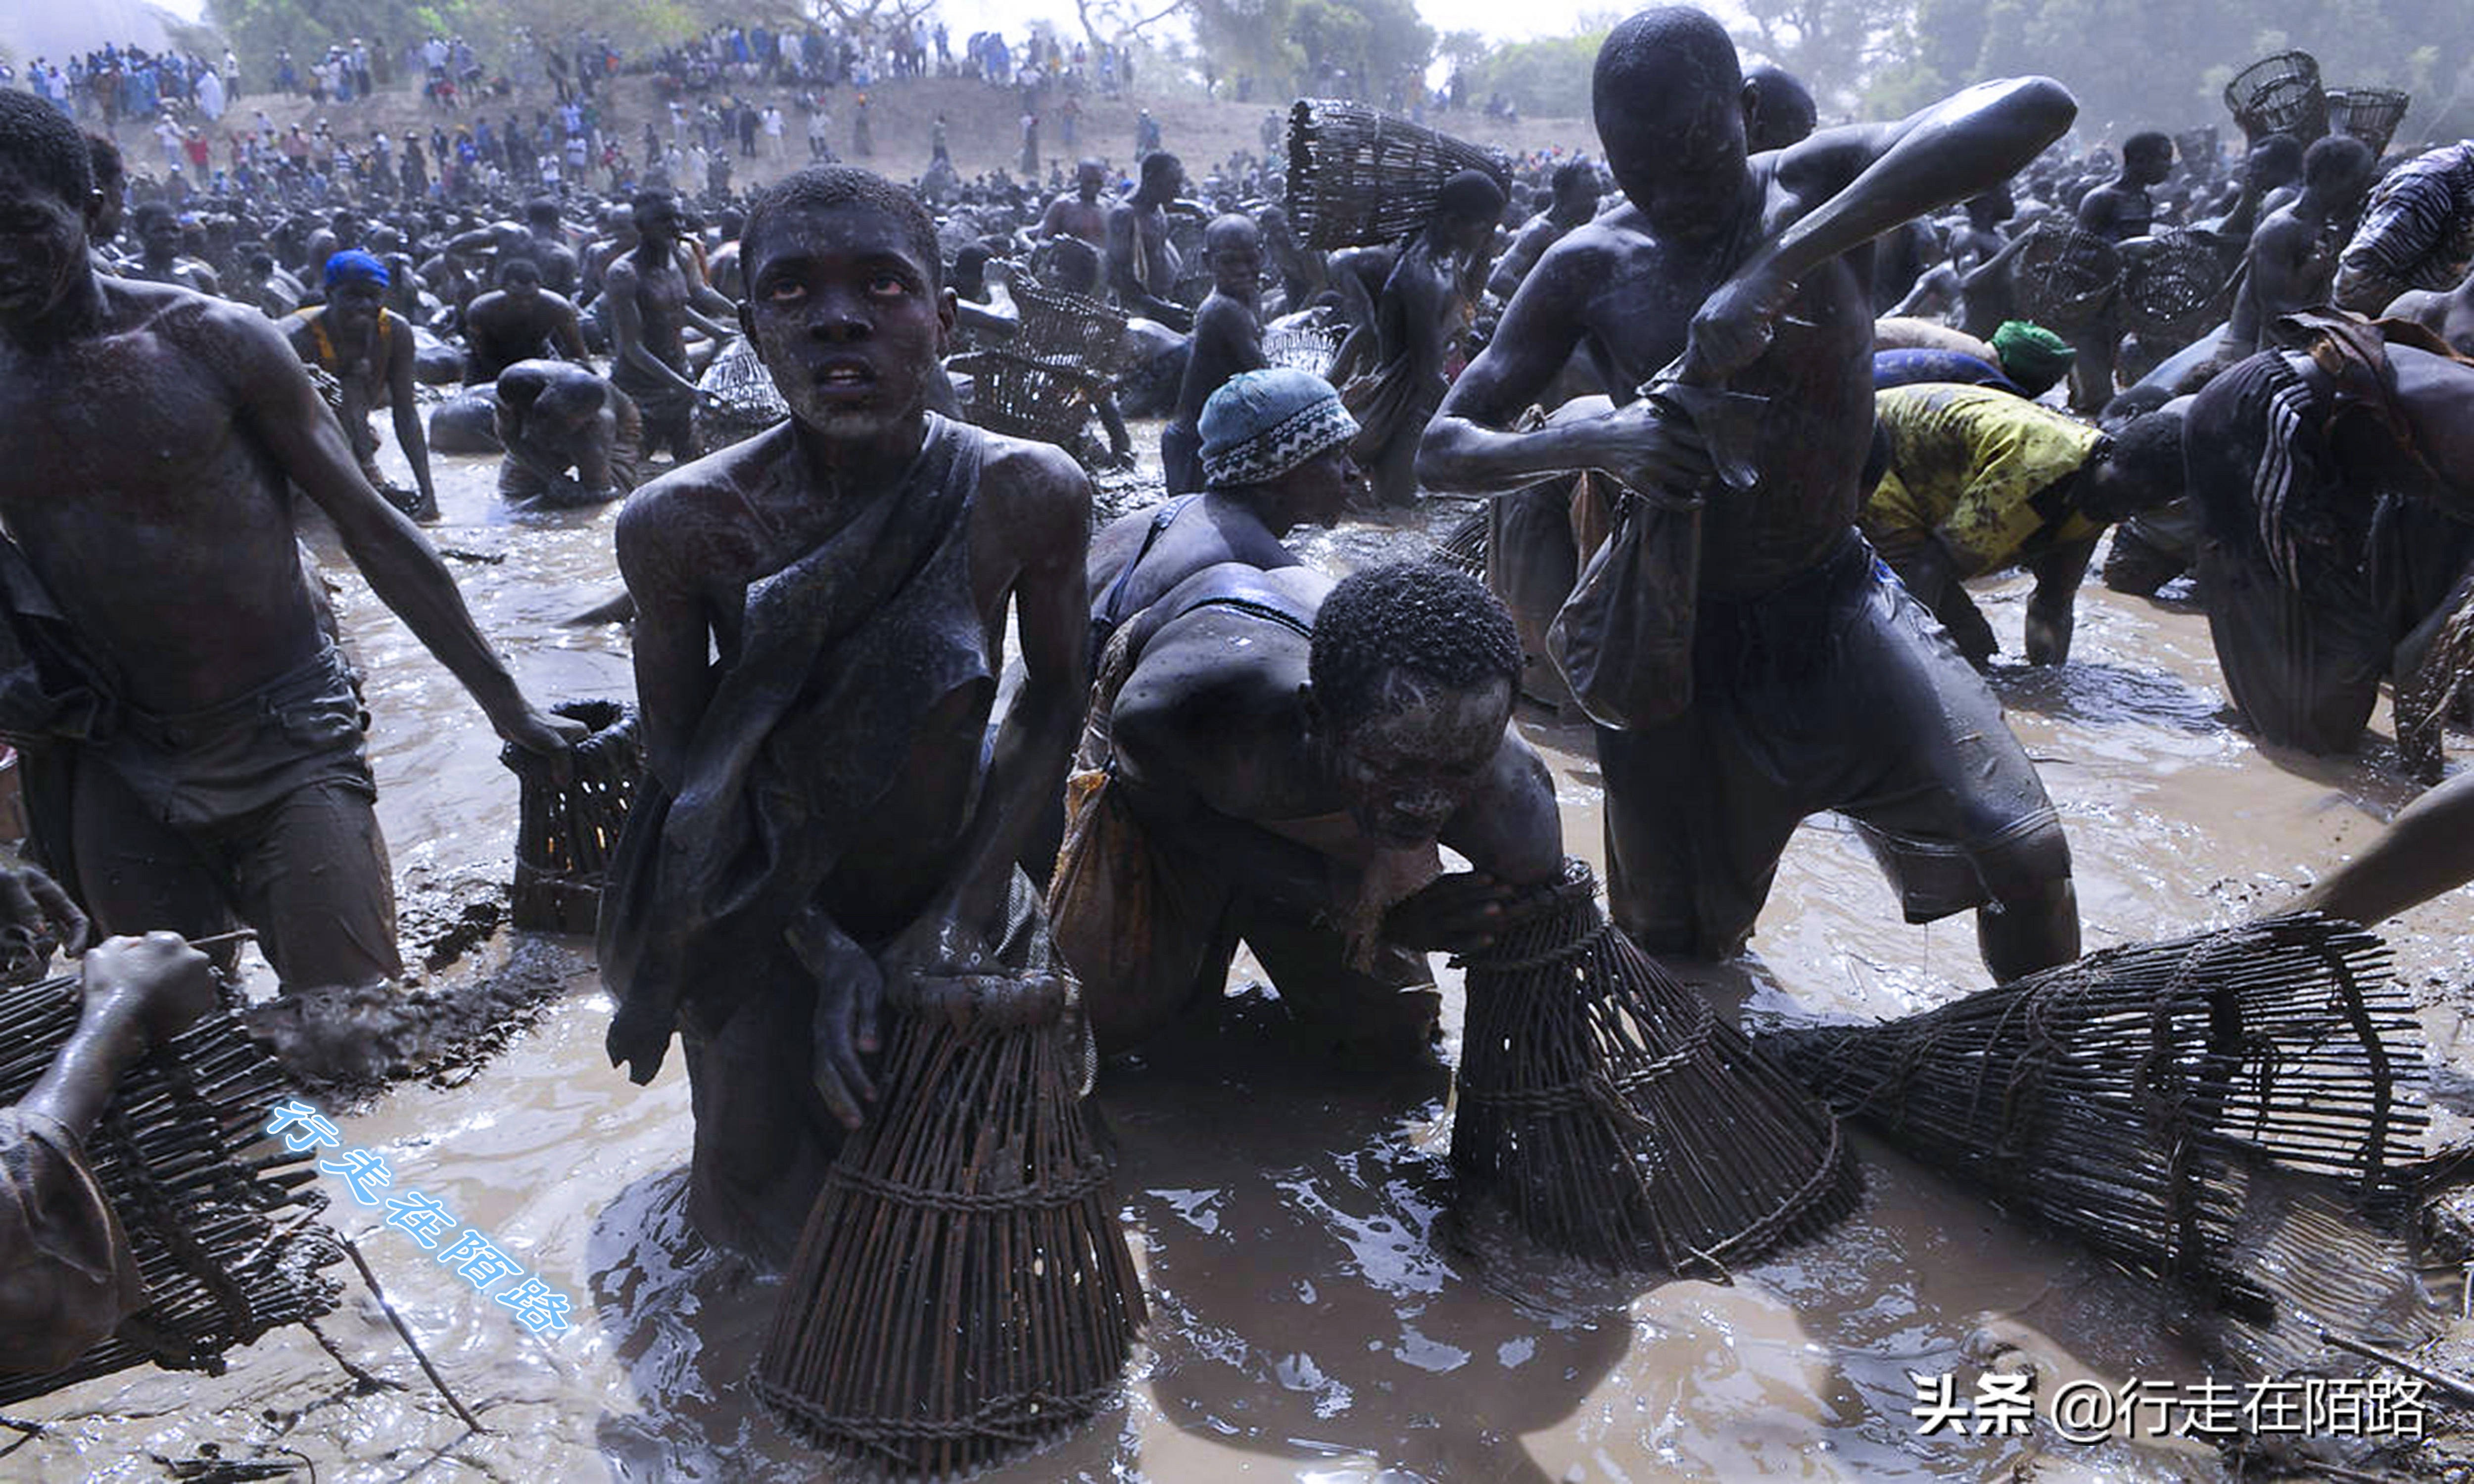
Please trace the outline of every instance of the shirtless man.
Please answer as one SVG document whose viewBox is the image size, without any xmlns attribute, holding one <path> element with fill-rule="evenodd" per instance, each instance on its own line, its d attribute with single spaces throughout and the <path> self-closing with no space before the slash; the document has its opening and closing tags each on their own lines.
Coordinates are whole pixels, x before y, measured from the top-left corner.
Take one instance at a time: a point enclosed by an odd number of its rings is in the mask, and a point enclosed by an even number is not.
<svg viewBox="0 0 2474 1484">
<path fill-rule="evenodd" d="M 1426 226 L 1403 248 L 1383 287 L 1371 324 L 1353 329 L 1351 340 L 1374 340 L 1374 369 L 1349 381 L 1342 395 L 1363 426 L 1352 452 L 1367 471 L 1371 494 L 1380 505 L 1413 504 L 1419 494 L 1416 463 L 1419 439 L 1467 350 L 1496 218 L 1503 209 L 1504 194 L 1492 177 L 1471 169 L 1446 180 Z M 1335 355 L 1335 364 L 1354 359 L 1346 343 Z"/>
<path fill-rule="evenodd" d="M 1170 240 L 1166 207 L 1184 187 L 1185 177 L 1178 156 L 1158 151 L 1143 157 L 1137 189 L 1108 210 L 1105 251 L 1109 287 L 1129 313 L 1149 318 L 1182 333 L 1192 328 L 1191 312 L 1168 299 L 1181 267 Z"/>
<path fill-rule="evenodd" d="M 354 248 L 328 255 L 324 268 L 327 303 L 299 313 L 285 323 L 285 330 L 300 360 L 333 375 L 341 390 L 339 416 L 364 477 L 375 488 L 387 489 L 376 463 L 376 436 L 369 427 L 369 416 L 381 406 L 390 408 L 398 442 L 415 476 L 416 495 L 410 510 L 415 519 L 428 521 L 439 518 L 428 454 L 414 386 L 415 340 L 409 322 L 383 304 L 391 275 L 371 253 Z"/>
<path fill-rule="evenodd" d="M 539 266 L 527 256 L 506 258 L 498 270 L 498 289 L 474 299 L 467 308 L 463 320 L 468 347 L 463 380 L 467 387 L 495 381 L 507 366 L 551 351 L 581 366 L 589 360 L 578 317 L 570 300 L 544 288 Z"/>
<path fill-rule="evenodd" d="M 1586 160 L 1573 159 L 1557 166 L 1550 180 L 1552 196 L 1549 207 L 1525 223 L 1495 266 L 1488 281 L 1488 292 L 1507 302 L 1548 247 L 1594 216 L 1599 203 L 1598 183 L 1595 168 Z"/>
<path fill-rule="evenodd" d="M 2382 318 L 2401 319 L 2432 330 L 2460 354 L 2474 358 L 2474 272 L 2451 291 L 2411 290 L 2398 296 L 2383 312 Z"/>
<path fill-rule="evenodd" d="M 698 453 L 691 422 L 699 395 L 687 354 L 685 331 L 691 326 L 719 342 L 730 338 L 733 326 L 713 317 L 734 314 L 733 303 L 688 272 L 680 260 L 681 214 L 675 198 L 667 192 L 646 192 L 633 200 L 634 250 L 613 258 L 603 275 L 603 292 L 608 299 L 612 355 L 611 380 L 638 402 L 645 424 L 645 454 L 666 451 L 682 463 Z"/>
<path fill-rule="evenodd" d="M 2330 234 L 2354 217 L 2372 182 L 2376 161 L 2365 144 L 2349 136 L 2332 135 L 2315 142 L 2305 156 L 2302 193 L 2294 202 L 2269 214 L 2251 236 L 2246 250 L 2247 265 L 2218 359 L 2231 364 L 2259 349 L 2263 328 L 2281 316 L 2328 301 L 2337 268 L 2338 244 Z"/>
<path fill-rule="evenodd" d="M 1032 233 L 1037 237 L 1075 236 L 1088 243 L 1096 250 L 1106 251 L 1108 209 L 1099 202 L 1106 181 L 1106 169 L 1099 160 L 1086 158 L 1079 161 L 1076 170 L 1074 193 L 1057 197 L 1050 203 Z"/>
<path fill-rule="evenodd" d="M 1217 218 L 1206 230 L 1204 248 L 1215 287 L 1195 314 L 1193 334 L 1175 415 L 1161 432 L 1161 455 L 1167 493 L 1175 496 L 1203 489 L 1198 423 L 1206 401 L 1232 376 L 1266 366 L 1258 303 L 1264 253 L 1259 229 L 1249 217 L 1232 214 Z"/>
<path fill-rule="evenodd" d="M 639 611 L 634 656 L 650 777 L 631 817 L 603 919 L 603 969 L 620 1002 L 608 1047 L 639 1082 L 652 1077 L 674 1028 L 683 1036 L 696 1124 L 689 1215 L 708 1237 L 769 1266 L 787 1262 L 837 1144 L 869 1099 L 880 1000 L 913 980 L 998 956 L 1017 851 L 1042 807 L 1057 794 L 1086 694 L 1088 481 L 1061 449 L 987 434 L 926 411 L 956 311 L 941 284 L 934 225 L 913 196 L 862 170 L 818 166 L 765 189 L 751 205 L 741 249 L 751 293 L 740 319 L 791 412 L 790 421 L 638 490 L 619 515 L 618 560 Z M 1027 677 L 983 754 L 1010 607 Z M 752 879 L 733 868 L 754 858 L 769 863 Z"/>
<path fill-rule="evenodd" d="M 1790 73 L 1773 63 L 1763 62 L 1744 70 L 1748 101 L 1747 150 L 1753 154 L 1783 149 L 1809 136 L 1817 126 L 1817 106 L 1808 89 Z"/>
<path fill-rule="evenodd" d="M 202 261 L 182 255 L 182 231 L 176 214 L 160 202 L 148 202 L 138 205 L 129 218 L 139 246 L 139 256 L 121 270 L 122 276 L 148 282 L 174 285 L 210 296 L 220 295 L 220 285 L 213 269 Z"/>
<path fill-rule="evenodd" d="M 2077 226 L 2116 243 L 2150 234 L 2155 210 L 2147 189 L 2162 182 L 2171 172 L 2175 152 L 2171 136 L 2157 131 L 2133 134 L 2123 145 L 2121 170 L 2115 180 L 2091 192 L 2081 201 L 2077 213 Z"/>
<path fill-rule="evenodd" d="M 1616 180 L 1631 200 L 1551 248 L 1427 429 L 1419 474 L 1434 489 L 1515 491 L 1551 473 L 1598 468 L 1635 489 L 1697 488 L 1711 467 L 1695 432 L 1646 400 L 1522 435 L 1505 430 L 1581 345 L 1623 398 L 1680 358 L 1689 381 L 1770 397 L 1746 458 L 1757 476 L 1748 491 L 1715 492 L 1703 516 L 1695 700 L 1681 718 L 1637 730 L 1598 729 L 1614 920 L 1650 951 L 1710 959 L 1735 953 L 1750 932 L 1787 838 L 1806 814 L 1831 807 L 1864 822 L 1916 922 L 1978 905 L 1979 940 L 1997 980 L 2075 958 L 2079 940 L 2065 841 L 2050 802 L 1993 698 L 1909 595 L 1876 576 L 1873 557 L 1853 531 L 1873 421 L 1871 315 L 1852 253 L 1877 232 L 2006 180 L 2068 127 L 2075 107 L 2061 86 L 2043 78 L 1979 85 L 1901 123 L 1827 130 L 1782 153 L 1746 158 L 1742 80 L 1727 33 L 1704 12 L 1681 7 L 1645 11 L 1617 26 L 1599 55 L 1592 87 L 1596 123 Z"/>
<path fill-rule="evenodd" d="M 1102 1054 L 1127 1051 L 1187 1015 L 1207 1014 L 1225 992 L 1230 956 L 1242 939 L 1273 979 L 1284 1007 L 1325 1043 L 1356 1057 L 1420 1058 L 1434 1036 L 1438 1001 L 1425 950 L 1474 951 L 1518 920 L 1531 890 L 1558 879 L 1563 850 L 1552 778 L 1543 761 L 1510 724 L 1520 646 L 1509 618 L 1477 581 L 1435 564 L 1404 563 L 1363 570 L 1338 585 L 1303 566 L 1270 571 L 1237 563 L 1205 568 L 1153 604 L 1130 625 L 1099 685 L 1077 787 L 1120 791 L 1134 840 L 1163 885 L 1154 910 L 1135 924 L 1107 920 L 1070 889 L 1076 863 L 1070 854 L 1058 872 L 1056 936 L 1083 984 L 1084 1007 Z M 1437 842 L 1467 858 L 1472 871 L 1443 874 Z"/>
<path fill-rule="evenodd" d="M 498 493 L 512 505 L 535 502 L 553 508 L 601 503 L 622 496 L 635 487 L 642 434 L 641 417 L 628 395 L 584 367 L 553 360 L 527 359 L 505 368 L 494 384 L 494 430 L 504 453 L 498 479 Z"/>
<path fill-rule="evenodd" d="M 477 631 L 437 553 L 358 473 L 352 451 L 280 333 L 254 308 L 95 275 L 87 262 L 87 223 L 97 209 L 84 143 L 67 120 L 30 95 L 0 90 L 0 519 L 7 527 L 14 646 L 41 654 L 48 684 L 0 686 L 12 703 L 0 728 L 20 744 L 43 853 L 107 933 L 166 928 L 197 938 L 247 922 L 287 989 L 366 985 L 398 974 L 392 893 L 360 732 L 360 707 L 304 582 L 288 482 L 325 512 L 373 589 L 473 696 L 503 739 L 562 763 L 570 731 L 533 708 Z"/>
</svg>

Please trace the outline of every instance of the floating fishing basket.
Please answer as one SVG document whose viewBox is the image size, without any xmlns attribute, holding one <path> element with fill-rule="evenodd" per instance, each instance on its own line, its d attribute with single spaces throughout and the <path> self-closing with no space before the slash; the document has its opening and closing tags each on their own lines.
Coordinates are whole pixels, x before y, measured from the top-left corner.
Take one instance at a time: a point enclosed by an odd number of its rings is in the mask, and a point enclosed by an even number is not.
<svg viewBox="0 0 2474 1484">
<path fill-rule="evenodd" d="M 1262 348 L 1268 365 L 1304 371 L 1319 375 L 1325 373 L 1342 338 L 1338 329 L 1311 324 L 1283 325 L 1266 330 L 1262 340 Z"/>
<path fill-rule="evenodd" d="M 1489 503 L 1481 503 L 1475 510 L 1456 523 L 1438 542 L 1433 561 L 1483 579 L 1486 573 L 1492 511 Z"/>
<path fill-rule="evenodd" d="M 991 348 L 950 359 L 948 369 L 972 377 L 972 393 L 967 409 L 968 419 L 993 432 L 1049 443 L 1071 449 L 1106 384 L 1106 379 L 1076 364 L 1030 356 L 1007 349 Z"/>
<path fill-rule="evenodd" d="M 2392 979 L 2383 942 L 2354 925 L 2307 914 L 2153 945 L 2114 947 L 1900 1021 L 1787 1031 L 1761 1041 L 1844 1115 L 1861 1120 L 1915 1159 L 2036 1220 L 2074 1235 L 2134 1271 L 2190 1281 L 2220 1306 L 2252 1321 L 2274 1319 L 2274 1286 L 2244 1271 L 2237 1244 L 2249 1169 L 2285 1170 L 2340 1184 L 2359 1209 L 2384 1218 L 2404 1205 L 2403 1164 L 2418 1157 L 2424 1060 L 2410 1000 Z"/>
<path fill-rule="evenodd" d="M 2306 146 L 2328 132 L 2329 102 L 2321 84 L 2318 63 L 2309 53 L 2289 49 L 2256 61 L 2236 74 L 2224 88 L 2223 101 L 2252 144 L 2270 133 L 2285 132 Z"/>
<path fill-rule="evenodd" d="M 2326 95 L 2329 122 L 2334 132 L 2359 139 L 2377 156 L 2384 154 L 2412 103 L 2411 93 L 2401 90 L 2374 87 L 2358 87 L 2329 91 Z"/>
<path fill-rule="evenodd" d="M 2123 267 L 2122 283 L 2124 325 L 2132 332 L 2170 349 L 2196 338 L 2226 296 L 2230 281 L 2222 257 L 2212 244 L 2194 233 L 2177 227 L 2156 230 L 2153 250 Z"/>
<path fill-rule="evenodd" d="M 341 1287 L 318 1271 L 343 1257 L 331 1232 L 314 1219 L 327 1198 L 315 1189 L 317 1149 L 296 1154 L 260 1133 L 274 1105 L 298 1093 L 288 1074 L 225 1012 L 212 1012 L 125 1072 L 107 1111 L 83 1141 L 87 1161 L 119 1219 L 145 1283 L 148 1304 L 66 1368 L 43 1375 L 0 1373 L 0 1406 L 142 1364 L 221 1375 L 226 1352 L 284 1325 L 314 1319 L 335 1308 Z M 60 976 L 0 993 L 0 1107 L 21 1100 L 73 1034 L 83 1014 L 80 981 Z"/>
<path fill-rule="evenodd" d="M 699 389 L 718 400 L 719 408 L 700 402 L 693 413 L 693 428 L 700 446 L 712 450 L 751 438 L 788 419 L 790 412 L 748 339 L 736 337 L 717 353 L 698 381 Z"/>
<path fill-rule="evenodd" d="M 1451 1164 L 1464 1190 L 1492 1194 L 1540 1244 L 1613 1270 L 1718 1279 L 1783 1244 L 1816 1234 L 1853 1208 L 1860 1185 L 1836 1119 L 1703 1000 L 1675 982 L 1602 916 L 1588 866 L 1568 860 L 1550 907 L 1467 961 L 1467 1016 L 1451 1140 Z"/>
<path fill-rule="evenodd" d="M 892 1013 L 876 1114 L 844 1144 L 811 1212 L 755 1382 L 758 1392 L 809 1442 L 898 1476 L 950 1477 L 996 1464 L 1087 1420 L 1109 1402 L 1147 1313 L 1106 1169 L 1079 1099 L 1082 1064 L 1063 1018 L 1069 980 L 1040 975 L 1014 980 L 966 1017 L 934 1003 Z"/>
<path fill-rule="evenodd" d="M 2101 314 L 2121 276 L 2121 257 L 2113 243 L 2101 236 L 2074 227 L 2049 222 L 2035 226 L 2012 266 L 2023 318 L 2060 330 L 2085 325 Z"/>
<path fill-rule="evenodd" d="M 1424 225 L 1446 180 L 1465 169 L 1488 172 L 1509 193 L 1510 166 L 1504 156 L 1356 103 L 1301 98 L 1292 108 L 1288 134 L 1287 208 L 1294 228 L 1307 248 L 1323 251 L 1398 241 Z"/>
<path fill-rule="evenodd" d="M 1067 361 L 1102 377 L 1112 377 L 1122 369 L 1127 316 L 1122 311 L 1090 298 L 1024 281 L 1015 283 L 1012 292 L 1021 322 L 1016 343 L 1023 351 L 1038 359 Z"/>
<path fill-rule="evenodd" d="M 510 916 L 515 926 L 528 930 L 590 934 L 594 931 L 604 876 L 644 768 L 637 714 L 619 701 L 596 700 L 558 704 L 553 714 L 584 722 L 593 730 L 571 749 L 571 780 L 560 786 L 541 759 L 510 745 L 500 756 L 520 778 L 520 816 Z"/>
</svg>

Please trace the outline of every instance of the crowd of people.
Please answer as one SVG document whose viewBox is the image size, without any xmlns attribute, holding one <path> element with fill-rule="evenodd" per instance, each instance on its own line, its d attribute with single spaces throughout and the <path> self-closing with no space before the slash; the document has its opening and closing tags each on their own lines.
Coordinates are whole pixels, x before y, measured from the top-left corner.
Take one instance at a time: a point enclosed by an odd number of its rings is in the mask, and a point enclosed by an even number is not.
<svg viewBox="0 0 2474 1484">
<path fill-rule="evenodd" d="M 1125 60 L 917 25 L 882 42 L 721 27 L 647 60 L 681 85 L 634 133 L 581 81 L 620 61 L 573 47 L 553 107 L 468 108 L 402 140 L 260 127 L 140 179 L 73 118 L 138 114 L 217 74 L 190 59 L 76 60 L 67 95 L 0 92 L 0 585 L 31 681 L 0 687 L 48 877 L 0 904 L 118 935 L 253 928 L 287 993 L 401 975 L 352 671 L 294 541 L 296 490 L 508 744 L 559 767 L 576 732 L 518 689 L 416 522 L 435 516 L 432 451 L 496 455 L 511 504 L 612 503 L 648 770 L 602 917 L 612 1060 L 648 1080 L 677 1037 L 695 1090 L 690 1216 L 708 1240 L 769 1268 L 787 1262 L 836 1151 L 875 1097 L 878 1008 L 927 982 L 1020 971 L 1045 913 L 1103 1058 L 1129 1051 L 1219 1000 L 1242 942 L 1309 1034 L 1361 1061 L 1431 1057 L 1440 1027 L 1430 954 L 1484 946 L 1552 901 L 1566 850 L 1550 773 L 1517 720 L 1536 702 L 1592 723 L 1613 922 L 1650 953 L 1710 962 L 1744 949 L 1793 829 L 1824 809 L 1856 821 L 1915 923 L 1973 912 L 1986 975 L 2006 982 L 2080 955 L 2069 834 L 1982 674 L 2001 646 L 1966 585 L 2026 569 L 2025 658 L 2069 664 L 2077 592 L 2108 533 L 2107 582 L 2204 604 L 2233 700 L 2266 744 L 2352 749 L 2385 678 L 2410 678 L 2474 586 L 2474 142 L 2385 160 L 2362 138 L 2262 133 L 2230 162 L 2208 132 L 2071 150 L 2072 95 L 2049 78 L 1981 84 L 1903 120 L 1826 129 L 1793 77 L 1744 67 L 1717 21 L 1679 6 L 1615 27 L 1592 84 L 1601 158 L 1538 154 L 1424 182 L 1419 224 L 1392 240 L 1318 249 L 1289 217 L 1274 140 L 1192 174 L 1145 113 L 1127 171 L 1091 158 L 1048 181 L 1028 110 L 1023 172 L 960 179 L 939 135 L 914 186 L 847 166 L 811 131 L 808 167 L 750 194 L 728 161 L 789 153 L 776 90 L 944 70 L 1125 81 Z M 1487 495 L 1482 578 L 1421 561 L 1378 561 L 1336 583 L 1301 562 L 1291 534 L 1438 492 Z M 2317 888 L 2309 904 L 2370 922 L 2474 874 L 2462 778 Z M 1564 631 L 1594 551 L 1657 491 L 1704 492 L 1686 563 L 1607 627 L 1594 669 Z M 1164 500 L 1095 523 L 1091 469 L 1150 464 L 1128 423 L 1153 419 Z M 1000 361 L 1051 377 L 1079 422 L 1034 437 L 989 391 Z M 135 980 L 187 983 L 199 966 L 161 944 L 105 956 L 98 1004 Z M 2141 274 L 2217 275 L 2171 324 Z M 352 48 L 320 85 L 341 101 L 383 81 Z M 1151 909 L 1063 883 L 1138 868 Z M 384 410 L 413 488 L 390 489 L 372 419 Z M 465 85 L 470 53 L 434 37 L 423 72 Z M 1105 340 L 1052 341 L 1059 313 L 1107 321 Z"/>
</svg>

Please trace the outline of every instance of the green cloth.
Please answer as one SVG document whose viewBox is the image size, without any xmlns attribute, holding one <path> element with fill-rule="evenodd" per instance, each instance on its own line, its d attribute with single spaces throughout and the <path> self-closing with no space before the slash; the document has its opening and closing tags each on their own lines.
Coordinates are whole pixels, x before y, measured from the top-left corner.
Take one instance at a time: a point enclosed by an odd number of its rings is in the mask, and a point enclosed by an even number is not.
<svg viewBox="0 0 2474 1484">
<path fill-rule="evenodd" d="M 2026 321 L 2004 321 L 1990 339 L 2004 372 L 2034 395 L 2061 380 L 2077 353 L 2056 333 Z"/>
</svg>

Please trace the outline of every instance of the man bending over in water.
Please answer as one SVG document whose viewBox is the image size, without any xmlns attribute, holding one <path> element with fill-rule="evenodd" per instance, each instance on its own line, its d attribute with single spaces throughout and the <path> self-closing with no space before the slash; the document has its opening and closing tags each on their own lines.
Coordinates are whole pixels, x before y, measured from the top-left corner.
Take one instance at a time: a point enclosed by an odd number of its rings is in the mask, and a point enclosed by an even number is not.
<svg viewBox="0 0 2474 1484">
<path fill-rule="evenodd" d="M 255 308 L 96 275 L 87 254 L 87 224 L 100 209 L 84 140 L 68 121 L 31 95 L 0 89 L 0 588 L 7 610 L 0 675 L 0 730 L 20 743 L 42 857 L 108 933 L 167 928 L 194 939 L 248 922 L 287 989 L 367 985 L 398 974 L 393 898 L 353 690 L 304 581 L 288 482 L 326 513 L 374 590 L 476 699 L 502 738 L 562 759 L 569 730 L 532 708 L 475 628 L 448 572 L 427 540 L 362 479 L 344 436 L 279 331 Z"/>
<path fill-rule="evenodd" d="M 1645 401 L 1524 434 L 1507 429 L 1581 345 L 1621 398 L 1680 358 L 1692 380 L 1769 397 L 1743 456 L 1758 475 L 1748 491 L 1716 492 L 1704 515 L 1692 706 L 1679 718 L 1635 730 L 1598 729 L 1613 918 L 1649 951 L 1715 959 L 1736 952 L 1749 935 L 1790 833 L 1807 814 L 1831 807 L 1857 819 L 1899 887 L 1909 921 L 1927 922 L 1974 905 L 1986 963 L 2001 981 L 2077 956 L 2078 932 L 2066 841 L 2046 792 L 1988 690 L 1912 597 L 1884 578 L 1854 527 L 1873 424 L 1872 318 L 1856 251 L 1879 231 L 1990 187 L 2023 167 L 2068 126 L 2075 108 L 2066 90 L 2043 78 L 1982 84 L 1900 123 L 1825 130 L 1785 150 L 1747 159 L 1745 88 L 1726 31 L 1702 12 L 1678 6 L 1642 12 L 1617 26 L 1598 55 L 1592 93 L 1599 134 L 1629 205 L 1601 215 L 1550 248 L 1427 428 L 1419 473 L 1432 489 L 1506 492 L 1553 473 L 1596 467 L 1636 489 L 1697 488 L 1711 467 L 1696 433 Z"/>
<path fill-rule="evenodd" d="M 749 297 L 740 319 L 792 416 L 788 422 L 638 490 L 618 518 L 618 559 L 638 610 L 635 663 L 650 775 L 631 815 L 601 920 L 603 970 L 620 1004 L 607 1045 L 638 1081 L 650 1080 L 675 1029 L 685 1045 L 695 1126 L 689 1214 L 707 1238 L 770 1267 L 787 1263 L 844 1130 L 861 1121 L 885 987 L 1028 949 L 1008 891 L 1024 836 L 1059 787 L 1086 692 L 1088 481 L 1062 449 L 984 433 L 926 409 L 955 316 L 931 217 L 910 194 L 865 171 L 823 166 L 799 172 L 756 197 L 741 242 Z M 985 736 L 1010 607 L 1027 675 L 989 749 Z"/>
</svg>

